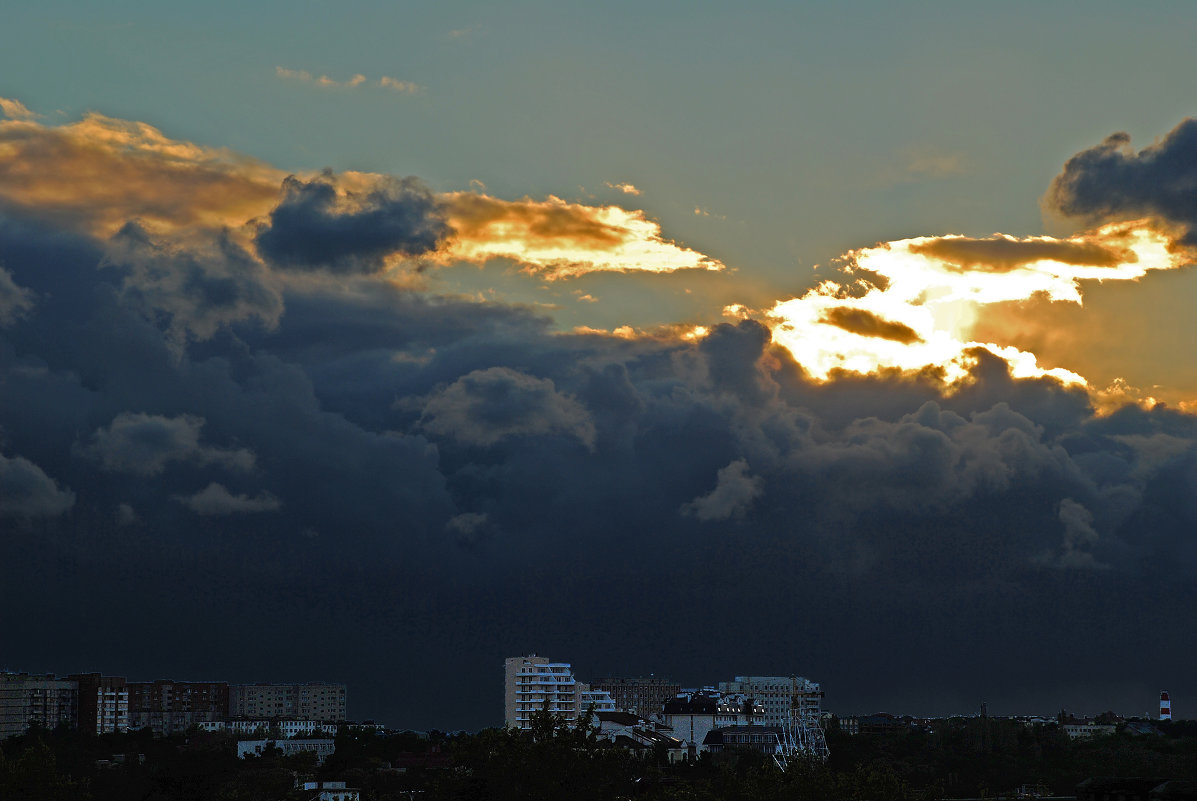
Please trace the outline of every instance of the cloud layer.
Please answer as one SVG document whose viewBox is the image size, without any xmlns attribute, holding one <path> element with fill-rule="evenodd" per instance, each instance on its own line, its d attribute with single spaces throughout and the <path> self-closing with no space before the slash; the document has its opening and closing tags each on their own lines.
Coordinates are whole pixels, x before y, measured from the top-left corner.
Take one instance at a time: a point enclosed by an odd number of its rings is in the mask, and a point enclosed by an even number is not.
<svg viewBox="0 0 1197 801">
<path fill-rule="evenodd" d="M 600 270 L 716 267 L 702 255 L 667 240 L 642 211 L 432 191 L 416 180 L 358 174 L 296 175 L 168 138 L 147 126 L 95 117 L 60 128 L 5 121 L 0 137 L 0 605 L 22 611 L 5 635 L 32 670 L 102 669 L 139 678 L 216 676 L 239 682 L 295 677 L 349 682 L 352 713 L 407 727 L 473 727 L 497 723 L 491 677 L 502 657 L 531 650 L 574 661 L 589 679 L 606 672 L 657 673 L 696 683 L 745 671 L 804 672 L 825 681 L 835 707 L 958 711 L 980 691 L 995 704 L 1025 698 L 1028 659 L 1043 690 L 1065 703 L 1125 707 L 1144 703 L 1124 675 L 1183 690 L 1193 658 L 1197 512 L 1197 418 L 1171 408 L 1130 404 L 1100 414 L 1080 377 L 1026 363 L 1027 352 L 967 335 L 992 302 L 1047 296 L 1075 306 L 1087 281 L 1129 282 L 1178 265 L 1165 221 L 1117 223 L 1068 238 L 921 236 L 854 251 L 833 279 L 755 319 L 666 326 L 652 333 L 555 332 L 553 320 L 527 307 L 438 294 L 392 279 L 412 261 L 505 258 L 552 278 Z M 395 682 L 425 687 L 419 696 L 395 697 Z M 1178 645 L 1165 653 L 1153 646 L 1161 629 Z M 125 639 L 107 636 L 109 620 L 121 620 Z M 1070 655 L 1104 652 L 1101 664 Z M 894 655 L 878 674 L 876 653 Z"/>
</svg>

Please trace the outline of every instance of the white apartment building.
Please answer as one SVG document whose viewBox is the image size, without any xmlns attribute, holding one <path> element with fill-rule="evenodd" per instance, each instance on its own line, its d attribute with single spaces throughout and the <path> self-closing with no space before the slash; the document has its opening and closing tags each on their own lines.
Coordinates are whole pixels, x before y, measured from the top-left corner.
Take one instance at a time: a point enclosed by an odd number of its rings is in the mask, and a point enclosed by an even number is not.
<svg viewBox="0 0 1197 801">
<path fill-rule="evenodd" d="M 547 658 L 532 654 L 528 656 L 507 658 L 505 664 L 504 699 L 505 711 L 504 716 L 505 726 L 509 728 L 530 729 L 533 715 L 540 710 L 563 716 L 567 722 L 573 723 L 593 706 L 595 712 L 615 712 L 615 702 L 605 690 L 594 690 L 587 684 L 576 680 L 569 663 L 553 662 Z"/>
<path fill-rule="evenodd" d="M 793 717 L 795 721 L 804 720 L 816 726 L 821 716 L 821 702 L 824 695 L 819 684 L 799 676 L 737 676 L 734 681 L 718 683 L 719 690 L 724 693 L 740 693 L 751 697 L 765 708 L 764 725 L 783 726 Z"/>
</svg>

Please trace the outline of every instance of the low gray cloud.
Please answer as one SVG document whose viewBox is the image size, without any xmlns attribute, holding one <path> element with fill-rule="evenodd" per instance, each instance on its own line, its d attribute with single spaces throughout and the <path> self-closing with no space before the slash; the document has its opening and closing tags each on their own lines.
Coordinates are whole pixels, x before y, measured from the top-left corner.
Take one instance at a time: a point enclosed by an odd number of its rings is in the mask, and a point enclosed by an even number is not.
<svg viewBox="0 0 1197 801">
<path fill-rule="evenodd" d="M 17 285 L 8 271 L 0 267 L 0 328 L 8 326 L 13 324 L 33 308 L 34 302 L 33 293 L 27 289 Z"/>
<path fill-rule="evenodd" d="M 175 496 L 175 499 L 196 514 L 207 516 L 218 516 L 278 511 L 282 505 L 278 498 L 266 491 L 252 497 L 247 494 L 234 494 L 220 483 L 213 482 L 200 491 L 188 496 Z"/>
<path fill-rule="evenodd" d="M 0 517 L 21 518 L 27 519 L 59 516 L 70 510 L 76 499 L 75 493 L 67 489 L 61 489 L 56 481 L 45 473 L 38 465 L 20 456 L 7 457 L 0 452 Z"/>
<path fill-rule="evenodd" d="M 216 464 L 229 469 L 245 471 L 254 469 L 255 457 L 251 450 L 235 448 L 222 448 L 200 444 L 200 437 L 205 419 L 191 415 L 171 417 L 135 412 L 122 412 L 113 419 L 110 425 L 94 432 L 84 452 L 100 461 L 102 469 L 145 476 L 159 475 L 171 462 L 187 462 L 199 465 Z"/>
<path fill-rule="evenodd" d="M 469 445 L 490 446 L 510 437 L 558 434 L 576 438 L 589 448 L 594 446 L 595 428 L 588 412 L 574 399 L 557 391 L 552 380 L 539 378 L 505 367 L 493 367 L 470 372 L 432 396 L 423 409 L 422 428 L 435 435 L 447 436 Z"/>
<path fill-rule="evenodd" d="M 718 471 L 715 488 L 709 493 L 698 497 L 682 506 L 680 511 L 686 515 L 691 515 L 702 521 L 717 520 L 725 520 L 734 516 L 743 516 L 762 492 L 762 480 L 749 474 L 749 466 L 745 460 L 741 459 L 731 463 Z"/>
<path fill-rule="evenodd" d="M 373 273 L 382 270 L 391 255 L 414 257 L 436 250 L 452 233 L 441 204 L 418 178 L 386 178 L 366 192 L 339 191 L 337 179 L 327 171 L 322 177 L 307 182 L 292 176 L 284 180 L 282 200 L 269 215 L 269 220 L 257 233 L 255 241 L 259 254 L 277 267 L 304 270 L 322 269 L 339 273 Z"/>
<path fill-rule="evenodd" d="M 1184 243 L 1197 246 L 1197 193 L 1193 188 L 1197 180 L 1197 119 L 1187 118 L 1157 142 L 1137 152 L 1131 148 L 1129 135 L 1123 132 L 1112 134 L 1099 144 L 1070 158 L 1062 171 L 1053 181 L 1045 199 L 1047 208 L 1065 215 L 1100 220 L 1124 219 L 1145 216 L 1157 217 L 1187 229 Z"/>
<path fill-rule="evenodd" d="M 1100 540 L 1099 535 L 1093 526 L 1094 516 L 1085 506 L 1070 498 L 1065 498 L 1060 501 L 1059 518 L 1064 528 L 1063 544 L 1058 560 L 1059 566 L 1067 568 L 1096 569 L 1106 567 L 1095 559 L 1091 549 Z"/>
</svg>

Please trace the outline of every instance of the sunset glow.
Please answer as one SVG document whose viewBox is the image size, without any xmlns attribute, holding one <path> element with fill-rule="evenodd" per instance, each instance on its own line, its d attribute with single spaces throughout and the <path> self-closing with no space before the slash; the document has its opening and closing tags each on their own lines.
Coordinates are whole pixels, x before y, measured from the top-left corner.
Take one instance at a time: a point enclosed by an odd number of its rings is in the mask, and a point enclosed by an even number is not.
<svg viewBox="0 0 1197 801">
<path fill-rule="evenodd" d="M 1167 235 L 1142 221 L 1109 225 L 1071 238 L 995 236 L 983 239 L 955 236 L 911 238 L 853 251 L 841 258 L 840 279 L 826 279 L 801 297 L 780 302 L 767 312 L 775 342 L 785 346 L 813 377 L 825 381 L 837 371 L 868 374 L 886 368 L 910 371 L 941 369 L 944 382 L 951 385 L 965 376 L 972 361 L 967 352 L 982 347 L 1006 360 L 1014 377 L 1051 376 L 1067 384 L 1086 384 L 1085 378 L 1064 366 L 1048 367 L 1039 364 L 1035 355 L 1007 345 L 973 340 L 971 330 L 988 305 L 1043 297 L 1055 302 L 1082 304 L 1084 281 L 1123 281 L 1140 279 L 1150 271 L 1174 269 L 1186 263 Z"/>
</svg>

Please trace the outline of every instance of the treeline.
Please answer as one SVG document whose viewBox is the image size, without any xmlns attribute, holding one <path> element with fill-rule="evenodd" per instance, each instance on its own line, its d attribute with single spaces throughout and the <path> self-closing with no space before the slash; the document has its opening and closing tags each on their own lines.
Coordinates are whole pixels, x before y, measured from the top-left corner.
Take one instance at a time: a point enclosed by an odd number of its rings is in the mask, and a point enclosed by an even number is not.
<svg viewBox="0 0 1197 801">
<path fill-rule="evenodd" d="M 542 715 L 531 732 L 494 729 L 475 734 L 381 735 L 344 729 L 337 736 L 337 752 L 319 767 L 311 754 L 288 757 L 273 749 L 258 757 L 237 759 L 231 735 L 198 733 L 155 739 L 148 732 L 90 737 L 71 730 L 36 731 L 0 743 L 0 800 L 19 801 L 306 801 L 315 793 L 295 790 L 296 778 L 343 781 L 360 790 L 363 801 L 538 801 L 610 801 L 617 798 L 651 801 L 919 801 L 966 797 L 1006 798 L 1021 784 L 1042 784 L 1055 794 L 1071 795 L 1079 782 L 1090 776 L 1147 776 L 1171 779 L 1197 779 L 1197 725 L 1171 724 L 1159 735 L 1117 734 L 1072 742 L 1056 726 L 1028 727 L 1002 719 L 974 718 L 945 721 L 932 731 L 906 730 L 884 734 L 848 736 L 833 729 L 827 733 L 832 755 L 826 764 L 793 762 L 783 774 L 766 755 L 747 751 L 705 756 L 690 764 L 668 765 L 663 752 L 636 755 L 598 740 L 592 731 Z"/>
</svg>

